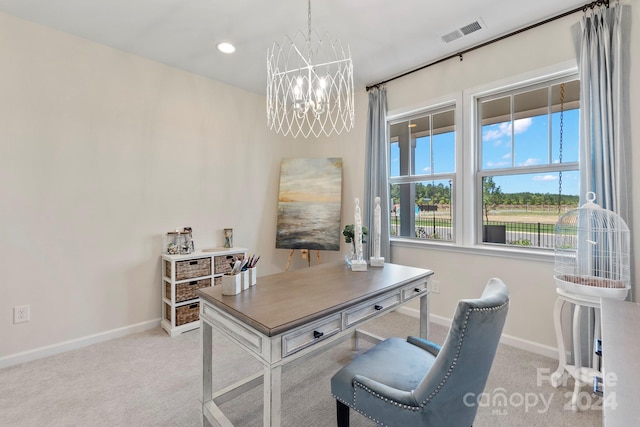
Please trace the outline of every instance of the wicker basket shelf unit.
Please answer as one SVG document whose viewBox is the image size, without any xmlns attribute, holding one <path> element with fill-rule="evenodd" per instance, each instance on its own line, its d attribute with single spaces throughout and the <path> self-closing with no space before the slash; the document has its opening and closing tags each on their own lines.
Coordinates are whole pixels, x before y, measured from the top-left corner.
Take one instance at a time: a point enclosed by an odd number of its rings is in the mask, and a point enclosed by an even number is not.
<svg viewBox="0 0 640 427">
<path fill-rule="evenodd" d="M 588 193 L 588 202 L 579 208 L 569 211 L 559 219 L 555 227 L 554 239 L 555 247 L 555 260 L 554 275 L 557 287 L 568 292 L 594 297 L 600 297 L 624 300 L 630 288 L 630 231 L 624 220 L 617 214 L 594 203 L 595 197 L 594 193 Z"/>
<path fill-rule="evenodd" d="M 188 254 L 162 254 L 162 314 L 161 325 L 171 337 L 176 335 L 199 327 L 199 299 L 195 290 L 221 284 L 223 275 L 230 270 L 230 262 L 237 258 L 244 258 L 246 254 L 246 248 L 215 248 L 210 250 L 193 252 Z"/>
</svg>

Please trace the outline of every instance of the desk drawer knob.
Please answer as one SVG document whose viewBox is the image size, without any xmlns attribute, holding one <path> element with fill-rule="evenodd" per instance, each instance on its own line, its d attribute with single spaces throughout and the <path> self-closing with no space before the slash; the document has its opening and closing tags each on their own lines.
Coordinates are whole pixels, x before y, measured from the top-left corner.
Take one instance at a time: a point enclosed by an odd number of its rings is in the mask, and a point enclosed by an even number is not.
<svg viewBox="0 0 640 427">
<path fill-rule="evenodd" d="M 324 334 L 323 332 L 315 331 L 313 331 L 314 340 L 315 339 L 317 339 L 323 336 Z"/>
<path fill-rule="evenodd" d="M 383 309 L 384 307 L 380 305 L 376 305 L 375 304 L 374 309 L 378 311 Z"/>
<path fill-rule="evenodd" d="M 190 261 L 189 264 L 190 265 L 197 265 L 198 263 L 198 261 L 196 260 L 192 260 L 194 261 Z"/>
<path fill-rule="evenodd" d="M 417 293 L 421 292 L 421 289 L 419 288 L 414 288 L 414 291 Z"/>
</svg>

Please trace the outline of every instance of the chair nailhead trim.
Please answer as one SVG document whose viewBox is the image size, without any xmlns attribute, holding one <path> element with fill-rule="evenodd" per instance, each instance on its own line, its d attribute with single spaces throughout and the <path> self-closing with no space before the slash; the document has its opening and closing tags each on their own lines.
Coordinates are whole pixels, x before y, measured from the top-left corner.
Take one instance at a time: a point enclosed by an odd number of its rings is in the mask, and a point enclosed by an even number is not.
<svg viewBox="0 0 640 427">
<path fill-rule="evenodd" d="M 375 392 L 364 385 L 354 380 L 353 386 L 354 384 L 354 405 L 356 396 L 355 387 L 359 387 L 370 394 L 384 401 L 402 409 L 410 410 L 415 411 L 422 409 L 420 406 L 412 406 L 400 403 L 390 399 Z"/>
<path fill-rule="evenodd" d="M 472 312 L 480 312 L 497 311 L 504 308 L 509 304 L 509 299 L 499 306 L 478 308 L 471 308 L 467 310 L 459 340 L 457 350 L 452 362 L 439 385 L 433 392 L 428 395 L 424 401 L 420 403 L 420 407 L 422 407 L 429 403 L 439 392 L 444 386 L 450 377 L 456 365 L 461 352 L 465 334 L 468 324 L 469 318 Z"/>
</svg>

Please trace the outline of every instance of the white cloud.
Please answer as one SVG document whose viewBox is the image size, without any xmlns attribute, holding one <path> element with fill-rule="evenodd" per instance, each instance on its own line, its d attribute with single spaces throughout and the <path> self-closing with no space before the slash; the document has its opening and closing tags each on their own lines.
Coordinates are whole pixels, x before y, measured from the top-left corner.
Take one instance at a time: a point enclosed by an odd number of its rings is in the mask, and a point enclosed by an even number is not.
<svg viewBox="0 0 640 427">
<path fill-rule="evenodd" d="M 519 165 L 521 166 L 530 166 L 540 164 L 540 160 L 535 158 L 529 158 Z"/>
<path fill-rule="evenodd" d="M 503 161 L 504 160 L 510 160 L 511 158 L 511 152 L 509 152 L 502 156 Z"/>
<path fill-rule="evenodd" d="M 541 175 L 543 176 L 538 175 L 540 176 L 534 176 L 533 179 L 532 177 L 533 181 L 553 181 L 557 180 L 557 176 L 555 175 Z"/>
<path fill-rule="evenodd" d="M 487 167 L 502 167 L 511 166 L 511 162 L 498 162 L 488 161 L 486 164 Z"/>
<path fill-rule="evenodd" d="M 518 134 L 521 133 L 526 132 L 533 122 L 533 118 L 529 117 L 530 118 L 519 119 L 514 121 L 514 133 Z"/>
<path fill-rule="evenodd" d="M 507 134 L 505 131 L 505 127 L 509 126 L 505 124 L 501 124 L 497 129 L 492 129 L 488 131 L 486 131 L 483 135 L 483 141 L 487 141 L 496 140 Z"/>
<path fill-rule="evenodd" d="M 511 121 L 506 123 L 502 123 L 493 126 L 493 128 L 483 133 L 483 141 L 489 141 L 498 139 L 504 136 L 511 137 Z M 515 134 L 526 132 L 533 122 L 533 118 L 525 118 L 523 119 L 519 119 L 514 121 L 514 127 L 513 129 Z"/>
<path fill-rule="evenodd" d="M 429 173 L 431 172 L 431 168 L 428 166 L 425 167 L 421 170 L 424 172 Z"/>
</svg>

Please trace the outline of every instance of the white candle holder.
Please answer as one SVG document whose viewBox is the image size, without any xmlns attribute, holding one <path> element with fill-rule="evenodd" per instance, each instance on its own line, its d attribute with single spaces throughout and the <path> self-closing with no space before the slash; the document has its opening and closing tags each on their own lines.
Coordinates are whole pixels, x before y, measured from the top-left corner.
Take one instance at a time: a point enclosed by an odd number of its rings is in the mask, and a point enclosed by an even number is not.
<svg viewBox="0 0 640 427">
<path fill-rule="evenodd" d="M 384 257 L 380 257 L 380 249 L 381 227 L 381 216 L 380 197 L 376 197 L 374 203 L 375 203 L 374 210 L 374 224 L 373 237 L 374 241 L 373 250 L 373 255 L 370 259 L 370 265 L 373 267 L 384 267 Z"/>
<path fill-rule="evenodd" d="M 355 198 L 354 223 L 354 232 L 355 254 L 355 258 L 351 264 L 351 271 L 367 271 L 367 262 L 363 259 L 362 238 L 362 228 L 361 211 L 359 203 L 359 198 Z"/>
<path fill-rule="evenodd" d="M 366 261 L 354 260 L 351 264 L 351 270 L 354 271 L 367 271 L 367 263 Z"/>
<path fill-rule="evenodd" d="M 242 290 L 242 283 L 241 274 L 237 274 L 233 275 L 224 275 L 222 278 L 222 295 L 235 295 L 239 294 Z"/>
<path fill-rule="evenodd" d="M 384 257 L 371 257 L 370 260 L 370 265 L 373 267 L 384 267 L 385 260 Z"/>
</svg>

